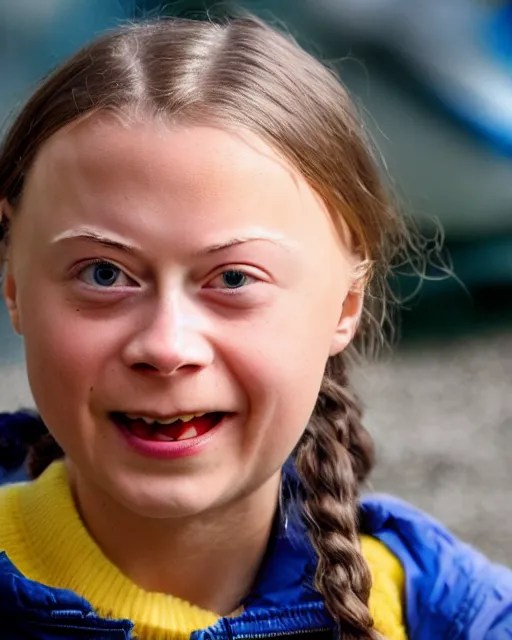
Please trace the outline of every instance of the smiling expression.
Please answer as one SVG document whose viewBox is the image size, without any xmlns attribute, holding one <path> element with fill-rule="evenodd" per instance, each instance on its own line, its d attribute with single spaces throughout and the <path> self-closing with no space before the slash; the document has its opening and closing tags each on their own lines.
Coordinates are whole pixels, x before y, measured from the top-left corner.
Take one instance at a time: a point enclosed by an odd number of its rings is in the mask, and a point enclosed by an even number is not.
<svg viewBox="0 0 512 640">
<path fill-rule="evenodd" d="M 301 436 L 314 406 L 327 357 L 343 349 L 353 335 L 360 310 L 360 296 L 351 290 L 354 261 L 340 239 L 321 200 L 298 172 L 253 134 L 210 127 L 163 126 L 152 122 L 125 124 L 104 114 L 97 114 L 61 130 L 43 145 L 27 178 L 24 194 L 13 220 L 6 294 L 13 324 L 24 337 L 29 379 L 38 409 L 78 475 L 130 509 L 146 515 L 169 516 L 202 512 L 278 483 L 279 470 Z M 186 455 L 158 456 L 133 447 L 112 416 L 130 414 L 167 421 L 178 415 L 217 412 L 226 417 Z"/>
</svg>

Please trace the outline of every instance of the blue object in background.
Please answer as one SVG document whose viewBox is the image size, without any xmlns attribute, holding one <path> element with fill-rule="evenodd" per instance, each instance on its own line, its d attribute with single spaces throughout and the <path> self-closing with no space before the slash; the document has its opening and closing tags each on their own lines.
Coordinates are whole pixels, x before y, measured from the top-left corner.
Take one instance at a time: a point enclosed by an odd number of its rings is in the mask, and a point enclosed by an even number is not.
<svg viewBox="0 0 512 640">
<path fill-rule="evenodd" d="M 360 41 L 386 50 L 396 57 L 428 95 L 436 99 L 445 111 L 482 139 L 491 147 L 512 156 L 512 11 L 510 1 L 503 7 L 494 8 L 481 0 L 394 0 L 315 0 L 316 10 L 332 32 L 337 31 L 350 42 Z"/>
<path fill-rule="evenodd" d="M 3 472 L 0 468 L 0 485 L 3 485 L 26 481 L 29 479 L 26 471 L 24 467 L 20 466 L 18 469 L 12 472 Z"/>
<path fill-rule="evenodd" d="M 15 413 L 8 412 L 0 413 L 0 484 L 27 479 L 27 475 L 23 467 L 27 453 L 26 439 L 32 441 L 45 432 L 45 426 L 36 412 L 29 410 L 23 410 Z"/>
<path fill-rule="evenodd" d="M 495 18 L 490 22 L 489 39 L 490 43 L 494 50 L 496 55 L 504 60 L 506 64 L 510 64 L 512 74 L 512 1 L 496 12 Z"/>
</svg>

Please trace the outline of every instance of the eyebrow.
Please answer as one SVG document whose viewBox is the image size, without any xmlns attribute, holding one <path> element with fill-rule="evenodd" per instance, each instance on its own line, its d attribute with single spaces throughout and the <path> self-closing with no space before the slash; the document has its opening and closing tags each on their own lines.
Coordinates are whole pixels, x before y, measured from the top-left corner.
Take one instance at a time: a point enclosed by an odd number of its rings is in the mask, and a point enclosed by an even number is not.
<svg viewBox="0 0 512 640">
<path fill-rule="evenodd" d="M 269 234 L 258 234 L 256 233 L 232 238 L 224 242 L 212 245 L 200 251 L 202 253 L 211 254 L 228 248 L 234 246 L 254 241 L 266 241 L 286 249 L 290 250 L 293 246 L 295 244 L 277 235 Z"/>
<path fill-rule="evenodd" d="M 128 253 L 137 253 L 137 248 L 127 243 L 115 240 L 91 230 L 79 230 L 75 231 L 67 231 L 60 234 L 51 240 L 52 245 L 67 241 L 79 239 L 91 240 L 104 246 L 121 250 Z"/>
<path fill-rule="evenodd" d="M 54 244 L 75 239 L 91 240 L 104 246 L 121 250 L 128 253 L 133 254 L 139 253 L 137 247 L 125 242 L 118 241 L 103 235 L 95 231 L 82 229 L 63 232 L 52 239 L 51 243 Z M 199 254 L 212 254 L 229 248 L 235 246 L 255 241 L 266 241 L 288 250 L 293 249 L 294 243 L 278 235 L 270 234 L 255 233 L 242 236 L 234 237 L 223 242 L 217 243 L 204 248 L 200 249 Z"/>
</svg>

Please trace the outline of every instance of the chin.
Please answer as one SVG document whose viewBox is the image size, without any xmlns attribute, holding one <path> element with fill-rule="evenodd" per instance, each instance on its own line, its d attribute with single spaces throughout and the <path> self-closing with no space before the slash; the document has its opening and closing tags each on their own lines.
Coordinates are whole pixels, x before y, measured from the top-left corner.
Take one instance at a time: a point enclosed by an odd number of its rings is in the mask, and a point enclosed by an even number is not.
<svg viewBox="0 0 512 640">
<path fill-rule="evenodd" d="M 112 486 L 109 492 L 112 498 L 126 509 L 142 518 L 158 519 L 175 518 L 185 518 L 197 516 L 214 508 L 219 502 L 210 490 L 207 495 L 204 490 L 194 482 L 183 479 L 154 479 L 146 478 L 142 481 L 134 479 L 130 482 L 123 481 L 122 485 Z"/>
</svg>

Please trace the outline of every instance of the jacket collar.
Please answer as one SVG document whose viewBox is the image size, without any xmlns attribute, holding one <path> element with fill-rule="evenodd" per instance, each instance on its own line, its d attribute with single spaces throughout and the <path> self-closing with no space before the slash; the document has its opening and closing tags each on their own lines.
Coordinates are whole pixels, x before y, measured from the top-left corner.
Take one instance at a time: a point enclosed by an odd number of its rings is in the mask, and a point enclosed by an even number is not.
<svg viewBox="0 0 512 640">
<path fill-rule="evenodd" d="M 327 614 L 321 597 L 313 587 L 316 558 L 305 531 L 294 497 L 296 493 L 296 481 L 288 465 L 283 478 L 283 498 L 281 512 L 277 516 L 265 559 L 254 587 L 244 602 L 244 613 L 236 619 L 223 619 L 216 626 L 220 637 L 230 628 L 229 637 L 236 635 L 235 630 L 247 632 L 250 627 L 253 636 L 259 625 L 266 635 L 270 633 L 282 634 L 284 622 L 288 617 L 287 632 L 306 628 L 321 629 L 331 628 L 333 623 Z M 123 630 L 128 633 L 132 626 L 130 621 L 105 621 L 96 615 L 90 603 L 71 591 L 49 587 L 30 580 L 21 574 L 3 552 L 0 556 L 0 618 L 7 614 L 19 613 L 39 621 L 59 620 L 63 623 L 105 625 L 109 628 Z M 265 621 L 260 621 L 265 611 Z M 268 614 L 275 610 L 276 616 Z"/>
</svg>

